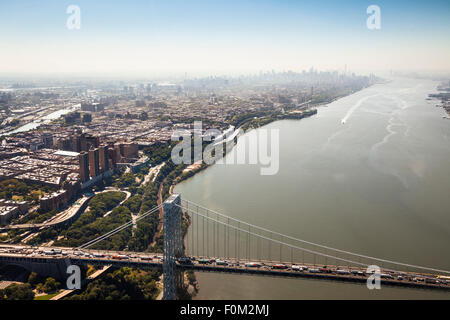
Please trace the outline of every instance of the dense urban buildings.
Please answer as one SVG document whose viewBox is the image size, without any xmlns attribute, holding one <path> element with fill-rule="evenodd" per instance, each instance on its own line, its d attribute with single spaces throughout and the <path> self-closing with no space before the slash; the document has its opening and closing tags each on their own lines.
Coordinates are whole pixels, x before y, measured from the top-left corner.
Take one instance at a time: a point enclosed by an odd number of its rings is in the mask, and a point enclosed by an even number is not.
<svg viewBox="0 0 450 320">
<path fill-rule="evenodd" d="M 319 104 L 363 88 L 377 80 L 374 76 L 364 77 L 333 72 L 319 72 L 312 69 L 301 73 L 290 72 L 280 73 L 268 72 L 253 76 L 230 78 L 215 77 L 200 79 L 187 79 L 174 83 L 101 84 L 76 85 L 70 89 L 49 86 L 46 90 L 30 85 L 17 86 L 13 91 L 1 95 L 3 122 L 0 128 L 1 143 L 0 150 L 0 180 L 14 179 L 28 183 L 51 187 L 56 191 L 41 197 L 40 206 L 43 211 L 60 210 L 75 197 L 79 191 L 94 185 L 103 179 L 112 175 L 115 170 L 128 167 L 135 171 L 149 160 L 138 150 L 159 143 L 168 143 L 174 130 L 186 130 L 193 132 L 193 121 L 203 120 L 203 130 L 214 127 L 222 130 L 241 124 L 243 119 L 257 117 L 270 121 L 281 116 L 288 118 L 291 111 L 293 117 Z M 5 218 L 16 213 L 4 213 Z"/>
</svg>

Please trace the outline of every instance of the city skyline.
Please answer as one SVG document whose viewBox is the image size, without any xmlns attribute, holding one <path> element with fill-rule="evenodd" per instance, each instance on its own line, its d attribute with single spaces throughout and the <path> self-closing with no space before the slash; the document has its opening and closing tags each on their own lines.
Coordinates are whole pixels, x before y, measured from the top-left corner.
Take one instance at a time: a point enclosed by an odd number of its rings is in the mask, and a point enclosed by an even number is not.
<svg viewBox="0 0 450 320">
<path fill-rule="evenodd" d="M 399 1 L 394 4 L 386 1 L 371 2 L 361 1 L 343 4 L 328 1 L 324 3 L 280 1 L 181 2 L 135 1 L 120 3 L 78 1 L 74 2 L 43 1 L 39 2 L 16 1 L 0 4 L 0 25 L 3 41 L 0 65 L 1 75 L 40 74 L 74 74 L 94 76 L 120 76 L 207 75 L 249 73 L 264 71 L 304 70 L 312 66 L 321 70 L 345 70 L 361 73 L 386 72 L 391 70 L 440 72 L 450 72 L 450 45 L 446 36 L 450 30 L 450 4 L 444 0 L 426 3 Z M 368 6 L 375 4 L 381 9 L 381 29 L 369 30 L 366 25 Z M 69 30 L 66 25 L 69 16 L 66 12 L 69 5 L 77 5 L 81 12 L 81 29 Z"/>
</svg>

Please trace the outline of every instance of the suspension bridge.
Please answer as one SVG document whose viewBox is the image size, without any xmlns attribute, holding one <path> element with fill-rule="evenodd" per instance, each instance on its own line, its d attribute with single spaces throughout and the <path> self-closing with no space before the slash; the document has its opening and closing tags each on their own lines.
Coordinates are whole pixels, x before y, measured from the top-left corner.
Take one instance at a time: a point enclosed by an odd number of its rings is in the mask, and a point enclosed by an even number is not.
<svg viewBox="0 0 450 320">
<path fill-rule="evenodd" d="M 109 265 L 118 267 L 125 266 L 140 268 L 161 268 L 163 272 L 163 299 L 176 299 L 176 290 L 184 285 L 184 271 L 188 270 L 288 277 L 307 277 L 316 279 L 361 282 L 366 282 L 371 273 L 367 268 L 375 266 L 379 267 L 381 283 L 392 285 L 446 290 L 450 291 L 450 271 L 389 260 L 338 249 L 289 236 L 239 220 L 200 205 L 176 195 L 171 195 L 166 201 L 136 218 L 76 248 L 37 248 L 22 246 L 0 246 L 0 263 L 19 265 L 35 272 L 64 274 L 69 264 L 102 266 Z M 162 254 L 124 251 L 120 252 L 91 249 L 97 244 L 159 211 L 162 206 L 164 212 L 163 231 L 164 249 Z"/>
</svg>

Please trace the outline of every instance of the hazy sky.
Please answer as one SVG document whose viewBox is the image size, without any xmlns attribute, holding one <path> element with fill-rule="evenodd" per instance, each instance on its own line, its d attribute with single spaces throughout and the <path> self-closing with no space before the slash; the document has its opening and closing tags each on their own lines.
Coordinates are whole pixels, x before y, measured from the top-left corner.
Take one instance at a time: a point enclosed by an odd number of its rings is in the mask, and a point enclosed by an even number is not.
<svg viewBox="0 0 450 320">
<path fill-rule="evenodd" d="M 344 69 L 346 63 L 350 71 L 363 72 L 394 69 L 440 70 L 450 71 L 450 1 L 356 1 L 334 1 L 240 0 L 208 1 L 186 0 L 181 1 L 163 0 L 154 1 L 122 0 L 76 0 L 70 1 L 52 0 L 0 0 L 0 73 L 29 73 L 138 74 L 147 75 L 166 72 L 183 74 L 206 73 L 216 74 L 270 70 L 299 70 L 312 67 L 320 69 Z M 381 30 L 369 30 L 366 26 L 367 6 L 377 4 L 381 10 Z M 71 3 L 81 8 L 81 30 L 67 30 L 66 23 L 69 16 L 65 11 Z"/>
</svg>

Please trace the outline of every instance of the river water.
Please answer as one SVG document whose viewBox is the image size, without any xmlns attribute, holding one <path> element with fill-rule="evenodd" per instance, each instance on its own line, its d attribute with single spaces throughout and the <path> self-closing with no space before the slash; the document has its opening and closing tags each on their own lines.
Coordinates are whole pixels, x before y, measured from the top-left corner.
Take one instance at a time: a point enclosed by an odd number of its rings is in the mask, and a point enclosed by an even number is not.
<svg viewBox="0 0 450 320">
<path fill-rule="evenodd" d="M 389 83 L 376 85 L 319 108 L 317 115 L 306 119 L 277 121 L 263 128 L 278 128 L 280 135 L 280 163 L 278 175 L 262 176 L 257 165 L 214 165 L 177 186 L 174 192 L 181 193 L 182 197 L 241 220 L 285 234 L 332 247 L 396 261 L 450 270 L 450 120 L 444 119 L 444 109 L 435 107 L 436 101 L 426 100 L 428 94 L 436 91 L 437 82 L 425 80 L 405 79 L 394 79 Z M 364 284 L 350 284 L 316 280 L 293 279 L 206 273 L 197 273 L 200 289 L 197 299 L 358 299 L 439 298 L 450 299 L 450 293 L 414 289 L 383 287 L 379 290 L 368 290 Z"/>
<path fill-rule="evenodd" d="M 79 105 L 74 105 L 74 106 L 67 108 L 61 109 L 53 112 L 34 121 L 28 123 L 16 129 L 3 134 L 5 136 L 6 136 L 18 133 L 27 132 L 31 130 L 33 130 L 44 124 L 50 123 L 52 121 L 59 118 L 64 115 L 76 110 L 81 106 Z"/>
</svg>

